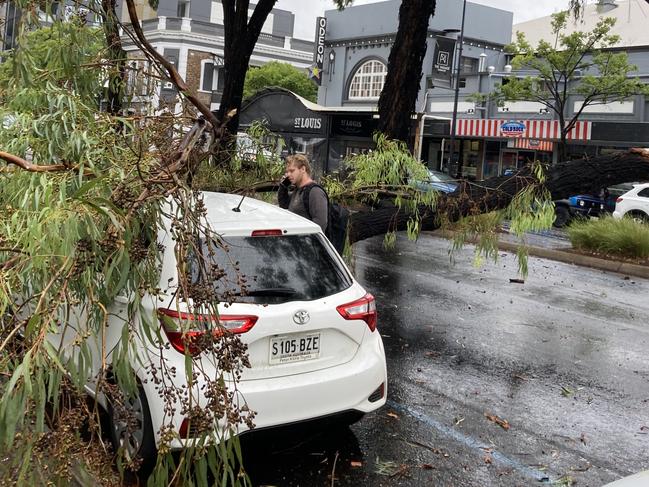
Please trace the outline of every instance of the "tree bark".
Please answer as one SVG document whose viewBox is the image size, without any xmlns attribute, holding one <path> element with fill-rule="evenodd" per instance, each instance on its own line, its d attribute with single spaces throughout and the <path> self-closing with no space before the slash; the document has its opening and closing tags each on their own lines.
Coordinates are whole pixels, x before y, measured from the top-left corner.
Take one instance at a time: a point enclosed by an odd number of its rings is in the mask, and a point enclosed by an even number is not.
<svg viewBox="0 0 649 487">
<path fill-rule="evenodd" d="M 236 136 L 239 125 L 239 111 L 243 98 L 243 91 L 246 73 L 248 69 L 250 59 L 264 23 L 275 4 L 277 0 L 259 0 L 248 22 L 248 0 L 223 0 L 224 20 L 224 88 L 221 99 L 218 115 L 219 120 L 225 120 L 227 114 L 233 110 L 237 110 L 227 123 L 226 130 L 232 136 Z"/>
<path fill-rule="evenodd" d="M 649 149 L 633 149 L 624 152 L 558 163 L 547 169 L 545 187 L 550 193 L 553 200 L 562 199 L 574 194 L 599 192 L 600 188 L 626 182 L 649 180 Z M 429 230 L 440 227 L 439 215 L 442 214 L 452 222 L 464 217 L 506 208 L 518 192 L 537 181 L 526 168 L 511 176 L 503 176 L 489 179 L 477 185 L 465 182 L 453 193 L 441 198 L 435 211 L 422 205 L 420 209 L 422 229 Z M 392 231 L 405 230 L 409 217 L 406 212 L 390 205 L 353 213 L 351 217 L 349 238 L 351 243 Z"/>
<path fill-rule="evenodd" d="M 435 10 L 436 0 L 402 0 L 399 12 L 399 27 L 388 60 L 387 74 L 384 86 L 379 99 L 378 108 L 380 117 L 378 129 L 390 138 L 407 141 L 410 133 L 411 115 L 415 110 L 415 105 L 419 91 L 422 74 L 422 65 L 427 46 L 426 41 L 429 21 Z"/>
</svg>

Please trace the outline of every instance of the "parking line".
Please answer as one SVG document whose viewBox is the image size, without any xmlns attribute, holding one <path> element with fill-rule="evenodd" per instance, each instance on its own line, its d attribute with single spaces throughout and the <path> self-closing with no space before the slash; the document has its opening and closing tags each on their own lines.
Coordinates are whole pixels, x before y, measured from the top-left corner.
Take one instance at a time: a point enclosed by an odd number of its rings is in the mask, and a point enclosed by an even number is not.
<svg viewBox="0 0 649 487">
<path fill-rule="evenodd" d="M 406 414 L 432 427 L 442 434 L 475 450 L 484 453 L 486 449 L 490 450 L 490 454 L 494 460 L 515 470 L 519 473 L 526 477 L 532 478 L 539 482 L 550 483 L 550 477 L 545 473 L 541 471 L 530 467 L 513 458 L 508 457 L 502 453 L 495 450 L 472 437 L 463 434 L 455 429 L 451 428 L 428 416 L 416 410 L 388 399 L 387 405 L 401 413 Z"/>
</svg>

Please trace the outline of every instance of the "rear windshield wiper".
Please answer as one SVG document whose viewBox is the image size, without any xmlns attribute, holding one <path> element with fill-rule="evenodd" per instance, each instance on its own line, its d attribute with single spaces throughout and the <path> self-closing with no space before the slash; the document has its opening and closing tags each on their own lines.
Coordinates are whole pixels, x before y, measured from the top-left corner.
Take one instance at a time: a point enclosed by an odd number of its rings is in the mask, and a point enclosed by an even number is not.
<svg viewBox="0 0 649 487">
<path fill-rule="evenodd" d="M 249 290 L 244 293 L 237 293 L 237 295 L 254 296 L 274 296 L 287 297 L 292 296 L 298 292 L 295 289 L 291 288 L 277 287 L 279 288 L 263 288 L 253 289 Z"/>
</svg>

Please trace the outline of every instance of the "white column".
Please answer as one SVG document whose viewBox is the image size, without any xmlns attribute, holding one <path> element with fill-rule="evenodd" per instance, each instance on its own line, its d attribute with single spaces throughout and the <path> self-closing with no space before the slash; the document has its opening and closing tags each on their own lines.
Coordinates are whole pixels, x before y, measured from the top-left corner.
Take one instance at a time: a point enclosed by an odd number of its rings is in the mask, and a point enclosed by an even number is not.
<svg viewBox="0 0 649 487">
<path fill-rule="evenodd" d="M 185 80 L 186 80 L 188 60 L 188 47 L 182 46 L 184 47 L 180 47 L 177 68 L 179 75 Z M 176 104 L 175 111 L 176 114 L 180 114 L 182 111 L 182 104 L 180 101 Z M 187 21 L 192 20 L 188 18 Z M 185 20 L 183 17 L 183 21 Z"/>
<path fill-rule="evenodd" d="M 181 31 L 190 32 L 191 30 L 191 18 L 185 17 L 184 16 L 181 20 Z"/>
<path fill-rule="evenodd" d="M 158 30 L 166 30 L 166 16 L 161 16 L 159 17 L 158 18 Z"/>
</svg>

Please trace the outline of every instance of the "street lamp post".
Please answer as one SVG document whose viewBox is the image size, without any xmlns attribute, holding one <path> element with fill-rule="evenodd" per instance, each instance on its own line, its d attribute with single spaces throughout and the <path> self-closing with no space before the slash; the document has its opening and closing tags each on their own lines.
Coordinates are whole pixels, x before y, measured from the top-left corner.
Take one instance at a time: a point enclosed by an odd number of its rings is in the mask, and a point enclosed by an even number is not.
<svg viewBox="0 0 649 487">
<path fill-rule="evenodd" d="M 449 172 L 452 166 L 455 152 L 455 143 L 457 111 L 459 91 L 459 78 L 461 66 L 461 61 L 463 49 L 463 42 L 466 6 L 466 0 L 463 0 L 463 6 L 461 24 L 459 39 L 459 48 L 455 73 L 454 102 L 453 107 L 450 138 L 449 163 Z M 455 176 L 459 178 L 461 175 L 461 166 L 458 153 L 458 158 Z"/>
</svg>

